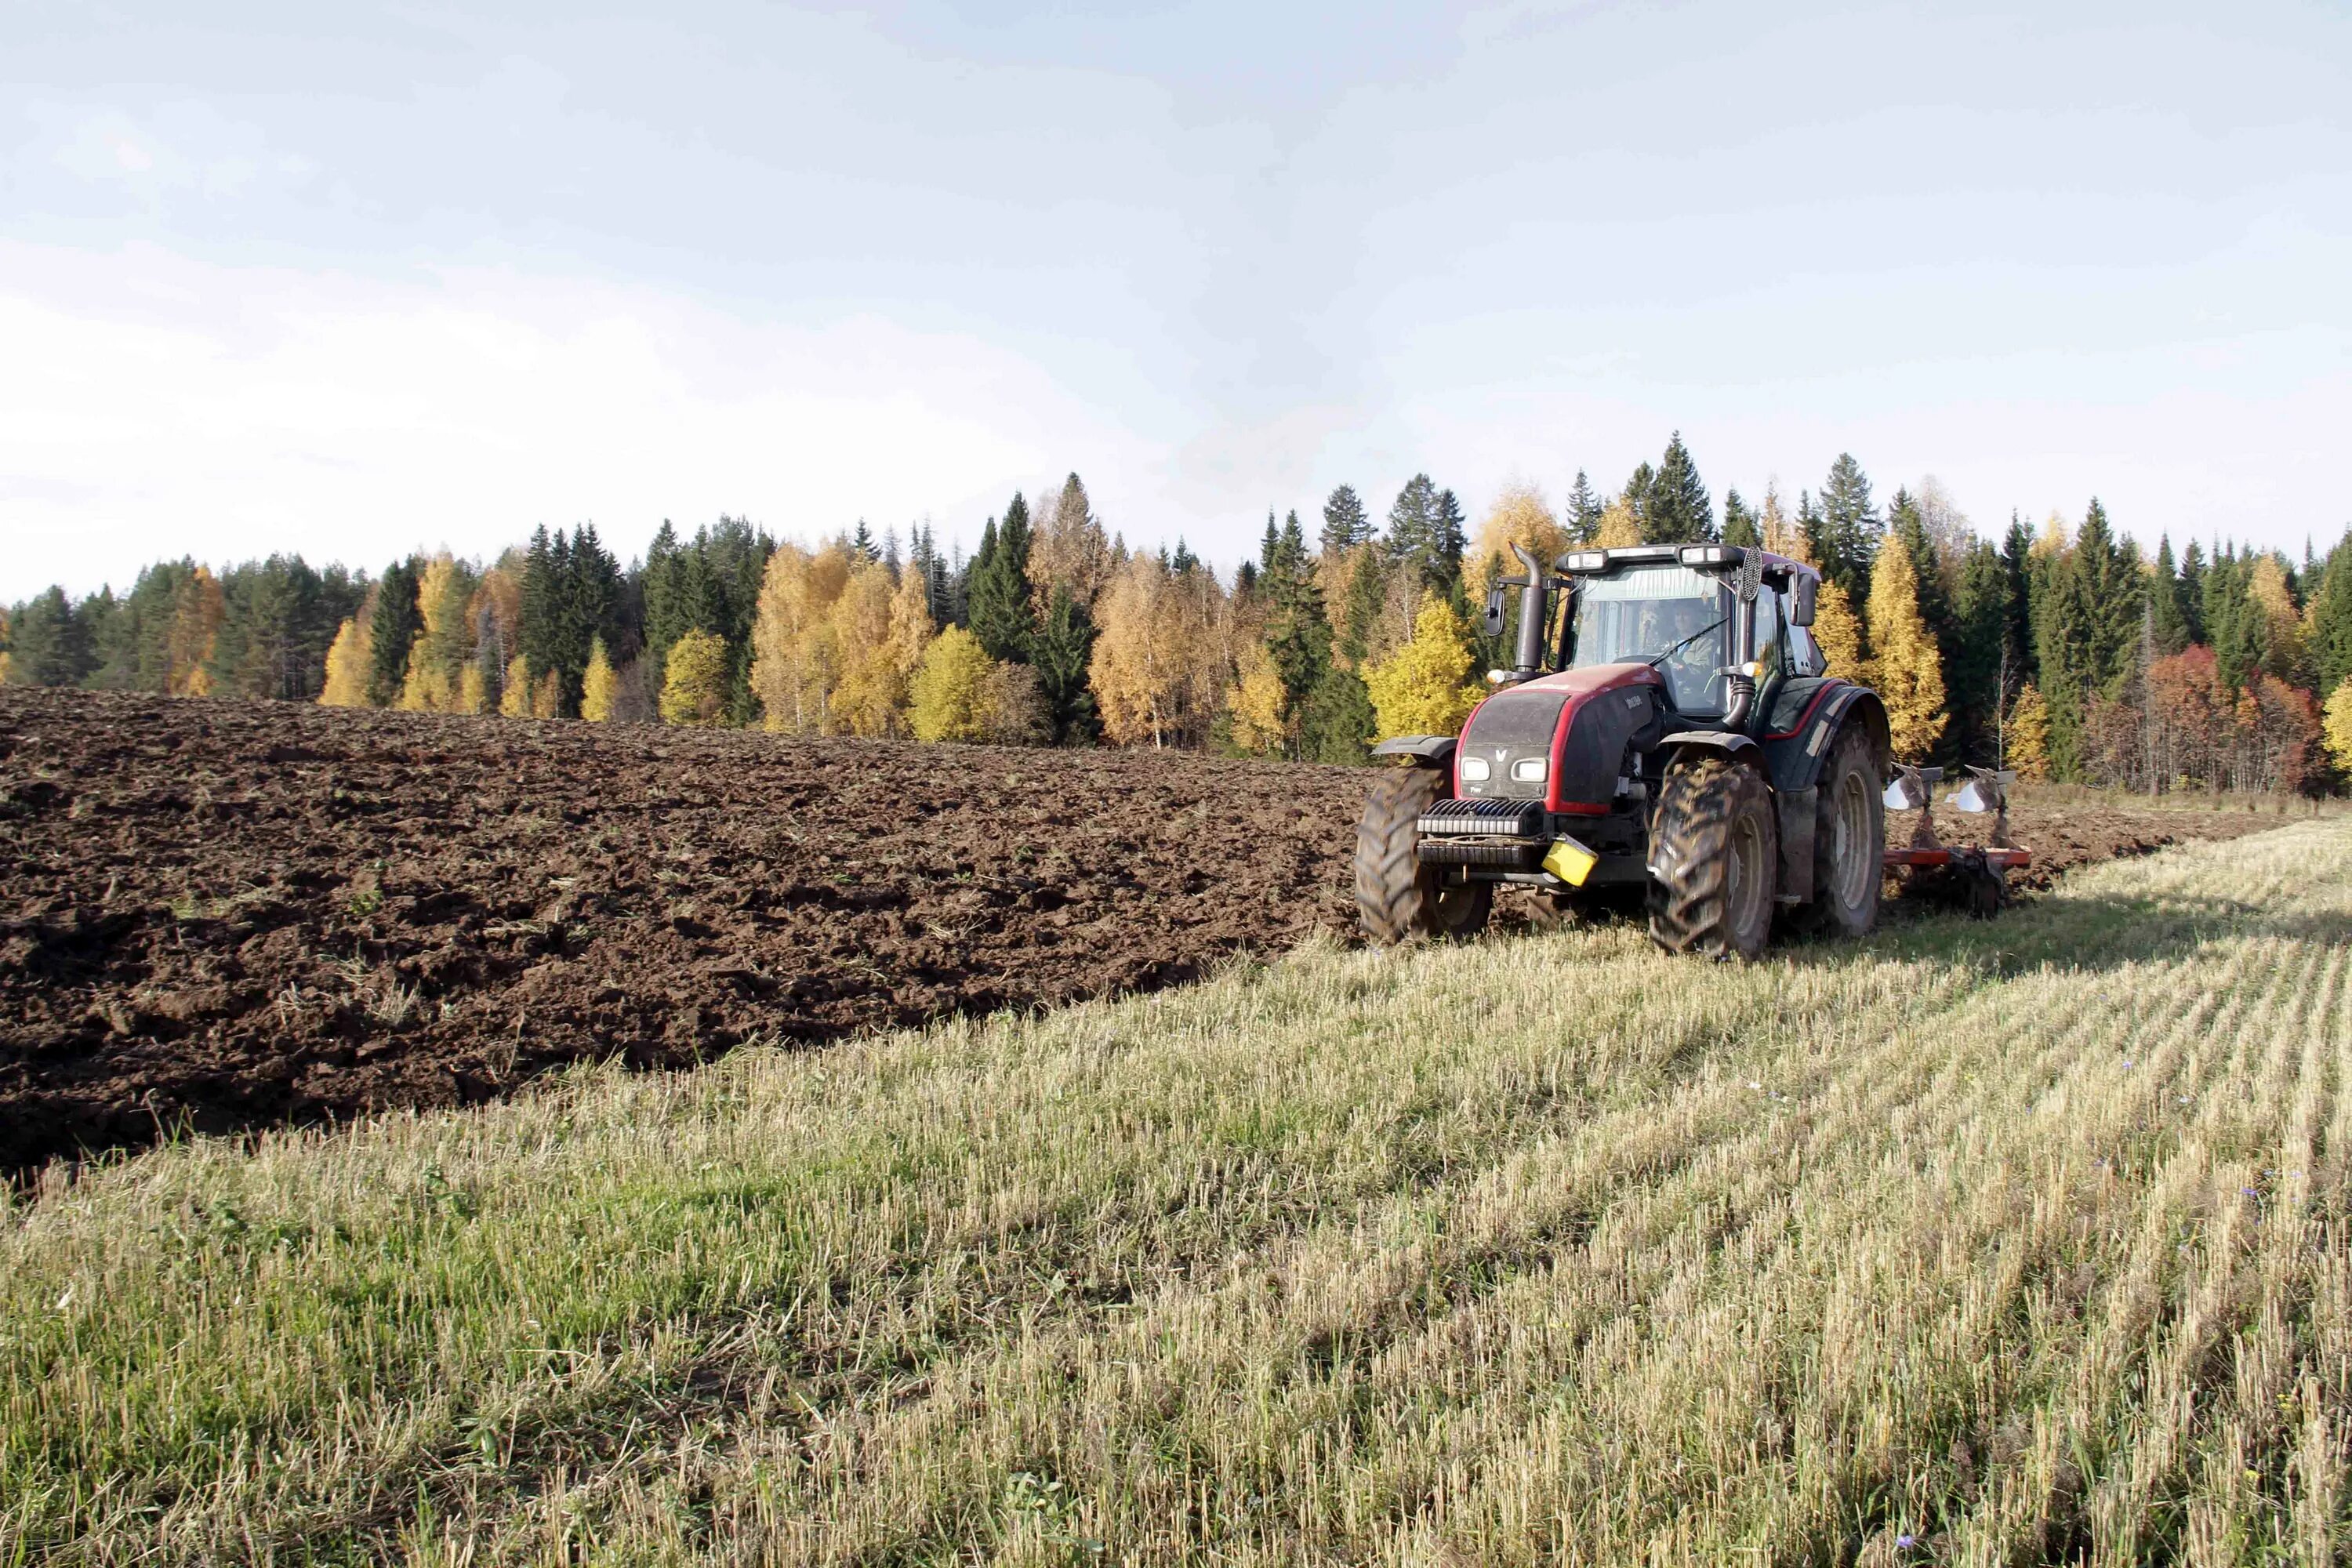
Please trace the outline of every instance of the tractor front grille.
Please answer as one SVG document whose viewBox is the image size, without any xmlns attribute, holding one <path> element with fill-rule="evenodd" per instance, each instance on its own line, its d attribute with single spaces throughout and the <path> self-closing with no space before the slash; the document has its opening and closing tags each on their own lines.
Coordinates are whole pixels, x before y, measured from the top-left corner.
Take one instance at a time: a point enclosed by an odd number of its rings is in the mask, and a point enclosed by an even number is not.
<svg viewBox="0 0 2352 1568">
<path fill-rule="evenodd" d="M 1548 839 L 1547 812 L 1542 802 L 1500 798 L 1457 798 L 1434 801 L 1419 817 L 1419 830 L 1423 839 L 1458 836 L 1505 837 L 1540 842 Z"/>
</svg>

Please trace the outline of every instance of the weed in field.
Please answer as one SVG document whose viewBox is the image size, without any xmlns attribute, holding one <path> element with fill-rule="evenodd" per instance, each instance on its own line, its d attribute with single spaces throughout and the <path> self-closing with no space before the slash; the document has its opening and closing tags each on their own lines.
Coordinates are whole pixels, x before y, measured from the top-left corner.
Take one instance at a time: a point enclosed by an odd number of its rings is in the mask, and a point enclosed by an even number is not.
<svg viewBox="0 0 2352 1568">
<path fill-rule="evenodd" d="M 1858 946 L 1799 945 L 1749 968 L 1675 963 L 1622 928 L 1384 954 L 1312 947 L 1160 995 L 871 1039 L 807 1055 L 750 1051 L 690 1075 L 582 1070 L 511 1106 L 159 1151 L 13 1203 L 0 1237 L 0 1556 L 84 1563 L 387 1557 L 413 1560 L 1206 1562 L 2321 1561 L 2345 1543 L 2352 1340 L 2345 1158 L 2352 1147 L 2352 830 L 2324 822 L 2093 870 L 1999 922 L 1917 921 Z"/>
</svg>

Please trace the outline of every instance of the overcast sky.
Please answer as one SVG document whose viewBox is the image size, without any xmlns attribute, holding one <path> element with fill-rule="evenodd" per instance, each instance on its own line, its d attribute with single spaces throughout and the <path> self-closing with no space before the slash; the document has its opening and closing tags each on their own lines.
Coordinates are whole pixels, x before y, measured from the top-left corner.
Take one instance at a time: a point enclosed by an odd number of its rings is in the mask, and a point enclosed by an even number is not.
<svg viewBox="0 0 2352 1568">
<path fill-rule="evenodd" d="M 417 545 L 488 555 L 534 527 L 592 521 L 625 560 L 659 523 L 740 512 L 784 535 L 931 521 L 968 543 L 1009 495 L 1080 471 L 1107 522 L 1135 543 L 1177 537 L 1223 563 L 1251 548 L 1269 506 L 1313 516 L 1330 486 L 1353 482 L 1378 513 L 1415 469 L 1457 489 L 1473 513 L 1514 479 L 1559 494 L 1579 467 L 1612 489 L 1679 427 L 1712 490 L 1813 488 L 1839 451 L 1853 451 L 1883 492 L 1934 474 L 1982 529 L 2102 498 L 2123 529 L 2323 547 L 2352 522 L 2352 8 L 2339 3 L 1962 6 L 1689 5 L 947 6 L 83 4 L 10 0 L 0 25 L 0 599 L 128 581 L 151 558 L 237 559 L 285 549 L 373 567 Z"/>
</svg>

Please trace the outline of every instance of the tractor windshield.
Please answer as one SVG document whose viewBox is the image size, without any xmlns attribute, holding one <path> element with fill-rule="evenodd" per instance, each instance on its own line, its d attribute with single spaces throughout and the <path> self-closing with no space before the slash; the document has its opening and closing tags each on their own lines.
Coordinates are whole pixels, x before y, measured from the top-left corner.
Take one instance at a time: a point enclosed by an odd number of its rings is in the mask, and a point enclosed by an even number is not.
<svg viewBox="0 0 2352 1568">
<path fill-rule="evenodd" d="M 1719 670 L 1729 662 L 1731 597 L 1721 580 L 1672 563 L 1627 565 L 1607 574 L 1580 578 L 1569 632 L 1568 668 L 1579 668 L 1614 663 L 1657 663 L 1676 711 L 1686 713 L 1721 712 L 1726 691 Z"/>
</svg>

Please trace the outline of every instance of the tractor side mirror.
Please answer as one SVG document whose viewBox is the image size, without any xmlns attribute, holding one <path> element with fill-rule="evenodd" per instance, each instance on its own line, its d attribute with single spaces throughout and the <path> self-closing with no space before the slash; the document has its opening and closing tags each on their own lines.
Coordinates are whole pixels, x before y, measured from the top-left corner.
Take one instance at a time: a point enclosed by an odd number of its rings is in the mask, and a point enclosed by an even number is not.
<svg viewBox="0 0 2352 1568">
<path fill-rule="evenodd" d="M 1506 594 L 1504 585 L 1499 582 L 1490 587 L 1485 606 L 1482 626 L 1484 635 L 1488 637 L 1498 637 L 1504 633 L 1506 620 Z"/>
<path fill-rule="evenodd" d="M 1809 573 L 1792 573 L 1791 589 L 1790 622 L 1797 626 L 1809 627 L 1813 625 L 1819 580 Z"/>
</svg>

